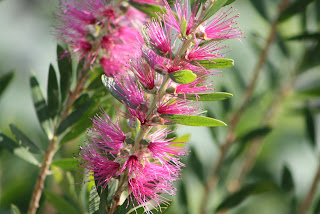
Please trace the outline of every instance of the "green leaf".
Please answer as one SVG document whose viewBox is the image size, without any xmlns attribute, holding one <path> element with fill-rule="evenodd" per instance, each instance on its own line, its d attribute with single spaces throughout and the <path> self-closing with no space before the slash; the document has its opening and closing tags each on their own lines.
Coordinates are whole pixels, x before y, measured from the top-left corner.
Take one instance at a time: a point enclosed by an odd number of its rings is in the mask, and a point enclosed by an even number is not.
<svg viewBox="0 0 320 214">
<path fill-rule="evenodd" d="M 187 22 L 185 18 L 186 17 L 182 17 L 180 29 L 181 29 L 181 35 L 184 37 L 186 37 L 187 26 Z"/>
<path fill-rule="evenodd" d="M 232 67 L 234 64 L 234 60 L 225 58 L 217 59 L 205 60 L 201 60 L 193 61 L 191 64 L 198 66 L 201 66 L 207 69 L 221 68 L 225 68 Z"/>
<path fill-rule="evenodd" d="M 110 78 L 105 75 L 102 75 L 101 78 L 103 83 L 106 88 L 110 93 L 110 94 L 114 97 L 120 102 L 125 104 L 129 107 L 134 109 L 138 107 L 137 106 L 129 101 L 129 99 L 126 95 L 126 94 L 113 78 Z"/>
<path fill-rule="evenodd" d="M 311 111 L 308 107 L 305 107 L 304 109 L 305 127 L 307 135 L 310 141 L 313 148 L 316 146 L 316 134 L 315 121 L 313 115 Z"/>
<path fill-rule="evenodd" d="M 165 8 L 160 7 L 153 4 L 140 3 L 132 1 L 129 1 L 130 4 L 138 10 L 146 14 L 151 17 L 156 17 L 157 19 L 157 13 L 163 14 L 165 10 Z"/>
<path fill-rule="evenodd" d="M 178 97 L 184 99 L 182 98 L 186 98 L 188 100 L 192 100 L 209 101 L 218 101 L 227 99 L 233 96 L 231 93 L 221 92 L 216 92 L 212 93 L 206 93 L 200 94 L 202 93 L 196 94 L 178 94 Z"/>
<path fill-rule="evenodd" d="M 65 103 L 64 102 L 70 90 L 70 88 L 72 81 L 72 67 L 71 58 L 66 56 L 61 57 L 65 52 L 65 51 L 62 47 L 58 45 L 57 48 L 58 64 L 60 75 L 60 85 L 61 99 L 61 103 Z"/>
<path fill-rule="evenodd" d="M 76 108 L 67 118 L 62 121 L 58 128 L 56 133 L 59 135 L 65 131 L 68 128 L 83 117 L 93 103 L 85 94 L 84 94 L 80 96 L 75 103 L 77 104 L 78 102 L 78 106 L 76 106 Z M 79 99 L 84 99 L 87 101 L 85 102 L 82 100 L 83 101 L 78 101 Z M 88 98 L 88 99 L 83 98 L 86 97 Z"/>
<path fill-rule="evenodd" d="M 38 161 L 28 149 L 20 145 L 4 134 L 0 132 L 0 146 L 4 147 L 5 148 L 12 153 L 23 160 L 31 164 L 38 166 L 40 166 L 40 164 Z"/>
<path fill-rule="evenodd" d="M 294 183 L 292 175 L 289 169 L 286 165 L 284 165 L 282 170 L 281 187 L 284 192 L 292 192 L 294 189 Z"/>
<path fill-rule="evenodd" d="M 12 204 L 10 206 L 10 214 L 20 214 L 21 213 L 19 209 L 16 205 Z"/>
<path fill-rule="evenodd" d="M 300 74 L 296 79 L 295 85 L 295 89 L 297 92 L 305 95 L 318 97 L 320 93 L 320 77 L 319 66 L 313 69 L 312 69 Z"/>
<path fill-rule="evenodd" d="M 234 2 L 236 1 L 234 0 L 229 0 L 224 4 L 223 8 L 224 7 L 228 5 L 233 3 Z"/>
<path fill-rule="evenodd" d="M 305 11 L 304 10 L 308 5 L 310 3 L 315 0 L 299 0 L 291 3 L 281 14 L 278 19 L 278 22 L 282 22 L 301 12 Z"/>
<path fill-rule="evenodd" d="M 268 21 L 269 19 L 266 9 L 267 7 L 265 1 L 257 0 L 250 0 L 251 3 L 255 8 L 261 16 L 262 17 L 266 20 Z"/>
<path fill-rule="evenodd" d="M 51 118 L 55 117 L 59 109 L 59 91 L 57 78 L 56 73 L 51 63 L 49 69 L 48 81 L 47 94 L 48 104 L 48 108 L 49 114 Z"/>
<path fill-rule="evenodd" d="M 64 159 L 59 159 L 52 162 L 52 165 L 59 167 L 65 170 L 73 170 L 78 167 L 77 164 L 79 164 L 77 160 L 73 158 L 62 158 Z"/>
<path fill-rule="evenodd" d="M 238 138 L 239 141 L 243 142 L 247 142 L 251 141 L 255 139 L 264 137 L 269 134 L 272 130 L 273 129 L 269 126 L 265 126 L 257 128 L 251 130 L 244 135 Z"/>
<path fill-rule="evenodd" d="M 65 199 L 58 195 L 54 193 L 44 190 L 44 194 L 47 200 L 56 208 L 59 213 L 64 214 L 78 214 L 79 212 L 75 207 L 71 205 L 71 203 L 65 200 Z"/>
<path fill-rule="evenodd" d="M 178 189 L 178 196 L 179 204 L 183 205 L 180 207 L 182 208 L 181 213 L 189 214 L 187 213 L 189 213 L 188 204 L 189 203 L 187 195 L 186 184 L 185 186 L 184 182 L 180 182 L 180 185 Z"/>
<path fill-rule="evenodd" d="M 320 212 L 320 197 L 319 197 L 316 202 L 315 208 L 314 209 L 313 214 L 319 214 Z"/>
<path fill-rule="evenodd" d="M 89 200 L 89 214 L 94 214 L 99 210 L 100 198 L 97 191 L 96 187 L 93 185 L 90 191 Z"/>
<path fill-rule="evenodd" d="M 205 14 L 204 20 L 208 19 L 212 16 L 218 11 L 225 5 L 226 5 L 226 4 L 228 0 L 216 0 L 215 2 L 206 15 Z"/>
<path fill-rule="evenodd" d="M 38 119 L 43 130 L 46 134 L 48 138 L 48 139 L 52 139 L 53 135 L 53 124 L 50 118 L 50 117 L 47 104 L 39 84 L 38 81 L 34 75 L 35 74 L 31 74 L 30 81 L 32 96 L 33 103 L 35 108 Z"/>
<path fill-rule="evenodd" d="M 177 137 L 170 142 L 188 142 L 191 136 L 190 132 L 189 134 L 186 134 L 182 136 L 178 137 Z"/>
<path fill-rule="evenodd" d="M 210 127 L 223 126 L 227 126 L 225 123 L 219 120 L 212 118 L 201 116 L 191 115 L 187 115 L 169 114 L 163 114 L 159 116 L 171 122 L 173 122 L 179 124 L 191 126 L 203 126 Z"/>
<path fill-rule="evenodd" d="M 226 210 L 228 210 L 235 207 L 241 203 L 250 196 L 254 194 L 258 194 L 273 190 L 276 188 L 275 184 L 269 181 L 262 181 L 252 184 L 248 184 L 244 186 L 238 191 L 228 196 L 217 206 L 216 211 L 216 212 Z"/>
<path fill-rule="evenodd" d="M 203 185 L 205 182 L 205 180 L 203 166 L 198 156 L 195 152 L 195 148 L 191 147 L 193 148 L 190 148 L 189 160 L 189 164 L 194 173 L 202 183 Z"/>
<path fill-rule="evenodd" d="M 14 76 L 14 72 L 12 71 L 10 72 L 9 72 L 5 74 L 0 77 L 0 97 L 8 86 L 9 84 L 12 80 Z"/>
<path fill-rule="evenodd" d="M 298 35 L 287 38 L 285 39 L 289 41 L 305 40 L 310 40 L 319 41 L 320 39 L 320 33 L 307 33 L 309 32 Z"/>
<path fill-rule="evenodd" d="M 38 147 L 38 146 L 31 141 L 23 132 L 14 125 L 13 124 L 9 124 L 10 128 L 18 143 L 19 144 L 26 148 L 31 152 L 36 154 L 40 154 L 43 153 Z"/>
<path fill-rule="evenodd" d="M 195 74 L 190 70 L 181 70 L 170 73 L 169 72 L 169 77 L 175 82 L 177 83 L 184 84 L 190 83 L 194 81 L 196 79 L 197 75 Z"/>
</svg>

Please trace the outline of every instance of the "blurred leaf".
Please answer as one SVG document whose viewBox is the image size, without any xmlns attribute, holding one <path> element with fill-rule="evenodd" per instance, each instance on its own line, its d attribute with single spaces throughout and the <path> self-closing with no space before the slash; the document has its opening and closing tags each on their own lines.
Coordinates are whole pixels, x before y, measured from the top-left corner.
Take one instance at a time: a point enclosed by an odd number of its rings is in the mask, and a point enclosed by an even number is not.
<svg viewBox="0 0 320 214">
<path fill-rule="evenodd" d="M 20 214 L 21 213 L 19 209 L 16 205 L 12 204 L 10 206 L 10 214 Z"/>
<path fill-rule="evenodd" d="M 108 193 L 107 200 L 110 201 L 114 198 L 113 197 L 117 190 L 119 185 L 119 180 L 117 179 L 114 180 L 108 183 Z M 103 182 L 102 180 L 101 182 Z M 99 184 L 98 186 L 100 186 Z"/>
<path fill-rule="evenodd" d="M 66 51 L 59 45 L 57 47 L 58 64 L 60 75 L 60 85 L 61 99 L 61 103 L 63 104 L 70 90 L 70 88 L 72 81 L 72 67 L 71 58 L 68 56 L 64 56 L 66 55 Z"/>
<path fill-rule="evenodd" d="M 284 40 L 285 40 L 278 31 L 277 33 L 276 31 L 276 35 L 277 39 L 276 41 L 279 48 L 285 57 L 286 56 L 288 58 L 289 58 L 290 52 L 288 49 Z"/>
<path fill-rule="evenodd" d="M 130 4 L 138 10 L 148 15 L 148 16 L 157 18 L 157 13 L 163 14 L 165 10 L 166 9 L 153 4 L 140 3 L 132 1 L 129 1 Z"/>
<path fill-rule="evenodd" d="M 231 209 L 237 206 L 250 196 L 256 194 L 258 194 L 266 192 L 272 190 L 276 188 L 275 184 L 269 181 L 262 181 L 252 184 L 248 184 L 244 186 L 238 191 L 229 195 L 217 206 L 216 211 L 221 211 L 229 209 Z"/>
<path fill-rule="evenodd" d="M 0 77 L 0 99 L 2 95 L 5 90 L 8 86 L 12 80 L 14 76 L 14 72 L 12 71 L 10 72 L 9 72 L 5 74 Z"/>
<path fill-rule="evenodd" d="M 244 135 L 238 138 L 239 141 L 243 142 L 247 142 L 251 141 L 255 139 L 264 137 L 269 134 L 272 130 L 272 128 L 268 126 L 264 126 L 262 127 L 256 128 L 252 130 L 251 130 Z"/>
<path fill-rule="evenodd" d="M 48 83 L 47 90 L 48 108 L 49 114 L 51 118 L 55 117 L 59 109 L 59 91 L 57 78 L 56 73 L 51 63 L 49 68 Z"/>
<path fill-rule="evenodd" d="M 292 198 L 290 202 L 290 203 L 289 207 L 290 206 L 289 210 L 287 214 L 290 214 L 298 212 L 297 211 L 297 207 L 298 201 L 296 197 L 295 196 L 293 197 Z"/>
<path fill-rule="evenodd" d="M 178 137 L 177 137 L 170 142 L 188 142 L 191 136 L 191 134 L 185 134 L 185 135 Z"/>
<path fill-rule="evenodd" d="M 234 0 L 228 0 L 224 5 L 224 7 L 228 5 L 233 3 L 234 2 L 236 1 Z"/>
<path fill-rule="evenodd" d="M 266 20 L 269 21 L 269 18 L 267 14 L 266 9 L 267 8 L 265 4 L 265 1 L 257 0 L 250 0 L 250 1 L 252 4 L 256 9 L 261 16 L 262 17 Z"/>
<path fill-rule="evenodd" d="M 294 189 L 294 183 L 292 175 L 289 169 L 286 165 L 284 165 L 282 171 L 281 183 L 281 187 L 284 192 L 292 192 Z"/>
<path fill-rule="evenodd" d="M 304 10 L 308 5 L 308 4 L 312 2 L 314 0 L 298 0 L 293 2 L 281 13 L 281 14 L 278 19 L 278 22 L 282 22 L 295 15 L 304 11 Z"/>
<path fill-rule="evenodd" d="M 290 41 L 303 40 L 312 40 L 319 41 L 320 39 L 320 33 L 309 33 L 308 32 L 298 35 L 287 38 L 286 40 Z"/>
<path fill-rule="evenodd" d="M 297 76 L 295 84 L 295 90 L 299 93 L 306 94 L 304 95 L 314 96 L 318 97 L 320 94 L 320 72 L 317 71 L 319 71 L 318 68 L 316 68 L 303 73 Z"/>
<path fill-rule="evenodd" d="M 202 93 L 196 94 L 178 94 L 178 97 L 183 99 L 186 98 L 187 100 L 206 101 L 218 101 L 227 99 L 233 96 L 231 93 L 223 92 L 213 92 L 215 93 L 211 93 L 201 94 Z"/>
<path fill-rule="evenodd" d="M 308 107 L 305 107 L 304 110 L 304 114 L 305 122 L 306 132 L 310 141 L 312 148 L 315 148 L 316 144 L 316 134 L 315 121 L 313 116 L 312 113 Z"/>
<path fill-rule="evenodd" d="M 95 212 L 99 210 L 100 198 L 98 194 L 95 186 L 92 186 L 90 193 L 89 200 L 89 214 L 95 214 Z"/>
<path fill-rule="evenodd" d="M 46 190 L 44 190 L 44 194 L 47 200 L 56 208 L 59 213 L 64 214 L 77 214 L 80 212 L 74 207 L 73 207 L 71 203 L 70 203 L 60 196 L 54 193 L 50 192 Z"/>
<path fill-rule="evenodd" d="M 34 165 L 39 166 L 40 164 L 37 159 L 33 156 L 33 154 L 29 152 L 27 148 L 23 147 L 4 134 L 0 132 L 0 146 L 4 147 L 5 148 L 12 153 L 25 161 Z"/>
<path fill-rule="evenodd" d="M 38 147 L 38 146 L 33 143 L 23 132 L 14 125 L 13 124 L 9 124 L 10 128 L 18 143 L 19 144 L 26 148 L 31 152 L 36 154 L 40 154 L 43 153 Z"/>
<path fill-rule="evenodd" d="M 316 202 L 315 208 L 314 209 L 313 214 L 319 214 L 320 212 L 320 197 L 319 197 Z"/>
<path fill-rule="evenodd" d="M 189 161 L 189 165 L 193 171 L 194 173 L 198 178 L 201 182 L 203 184 L 205 184 L 205 179 L 204 175 L 203 166 L 200 160 L 195 152 L 195 148 L 190 148 Z"/>
<path fill-rule="evenodd" d="M 106 208 L 107 207 L 108 197 L 108 188 L 106 188 L 106 189 L 102 191 L 100 195 L 100 199 L 99 208 L 100 214 L 107 214 L 108 212 Z M 109 202 L 108 204 L 110 205 Z M 111 200 L 110 201 L 111 203 Z"/>
<path fill-rule="evenodd" d="M 205 16 L 204 19 L 205 20 L 209 19 L 211 17 L 217 12 L 226 4 L 228 0 L 216 0 L 213 5 Z"/>
<path fill-rule="evenodd" d="M 179 71 L 174 71 L 176 72 L 169 73 L 169 76 L 174 82 L 182 84 L 187 84 L 192 82 L 196 79 L 197 75 L 195 74 L 190 70 L 177 70 Z"/>
<path fill-rule="evenodd" d="M 224 99 L 226 100 L 222 100 L 221 103 L 223 107 L 223 112 L 225 115 L 230 112 L 231 108 L 231 100 L 229 99 Z M 228 91 L 228 89 L 224 86 L 222 86 L 221 89 L 221 91 Z"/>
<path fill-rule="evenodd" d="M 227 125 L 223 122 L 219 120 L 212 118 L 201 116 L 191 115 L 187 115 L 169 114 L 163 114 L 159 116 L 171 122 L 183 125 L 194 126 L 203 126 L 212 127 L 221 126 L 225 126 Z"/>
<path fill-rule="evenodd" d="M 83 117 L 93 103 L 86 95 L 82 95 L 77 99 L 76 103 L 78 103 L 75 110 L 65 119 L 62 121 L 58 128 L 56 133 L 58 134 L 58 135 L 62 133 L 76 122 Z M 77 101 L 80 99 L 85 99 L 85 101 L 81 100 L 82 101 Z M 87 98 L 89 99 L 86 99 Z"/>
<path fill-rule="evenodd" d="M 297 71 L 300 71 L 298 72 L 306 71 L 306 70 L 316 66 L 320 65 L 319 54 L 320 56 L 320 42 L 316 42 L 318 43 L 312 45 L 308 47 L 307 48 L 304 57 L 302 61 L 301 69 Z"/>
<path fill-rule="evenodd" d="M 216 127 L 210 127 L 209 129 L 211 136 L 213 139 L 215 144 L 219 145 L 218 138 L 218 134 L 217 136 L 218 130 L 218 128 Z M 211 118 L 215 118 L 215 116 L 212 110 L 208 109 L 207 114 L 207 116 Z"/>
<path fill-rule="evenodd" d="M 185 186 L 187 186 L 182 182 L 180 182 L 180 186 L 178 190 L 178 196 L 179 204 L 183 205 L 181 206 L 182 210 L 181 210 L 182 212 L 181 213 L 187 214 L 189 213 L 188 204 L 187 191 Z"/>
<path fill-rule="evenodd" d="M 53 125 L 51 120 L 50 117 L 47 104 L 39 85 L 38 81 L 34 75 L 35 74 L 31 74 L 30 81 L 32 96 L 33 103 L 35 108 L 38 119 L 43 130 L 46 134 L 48 138 L 48 139 L 52 139 L 53 135 Z"/>
<path fill-rule="evenodd" d="M 52 165 L 59 167 L 65 170 L 73 170 L 79 166 L 76 164 L 79 164 L 77 160 L 73 158 L 61 158 L 63 159 L 59 159 L 52 162 Z"/>
<path fill-rule="evenodd" d="M 201 66 L 207 69 L 221 68 L 225 68 L 232 67 L 234 64 L 234 60 L 225 58 L 218 58 L 220 59 L 203 60 L 192 61 L 191 65 L 192 64 L 196 66 Z"/>
</svg>

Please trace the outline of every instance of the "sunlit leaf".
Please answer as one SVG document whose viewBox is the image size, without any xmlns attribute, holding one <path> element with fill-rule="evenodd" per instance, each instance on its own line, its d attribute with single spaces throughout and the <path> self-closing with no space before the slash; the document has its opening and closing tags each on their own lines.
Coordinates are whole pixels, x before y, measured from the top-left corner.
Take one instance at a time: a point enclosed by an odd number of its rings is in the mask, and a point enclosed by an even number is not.
<svg viewBox="0 0 320 214">
<path fill-rule="evenodd" d="M 184 84 L 190 83 L 192 82 L 196 79 L 197 75 L 195 74 L 190 70 L 179 70 L 171 73 L 169 73 L 169 77 L 175 82 L 177 83 Z"/>
<path fill-rule="evenodd" d="M 53 135 L 53 124 L 49 114 L 48 107 L 39 84 L 38 81 L 34 75 L 35 74 L 31 74 L 30 81 L 31 90 L 32 94 L 32 98 L 38 119 L 43 130 L 46 134 L 48 138 L 48 139 L 52 139 Z"/>
<path fill-rule="evenodd" d="M 222 8 L 228 1 L 229 0 L 216 0 L 213 5 L 205 16 L 204 18 L 205 20 L 210 18 L 212 16 Z"/>
<path fill-rule="evenodd" d="M 205 60 L 201 60 L 193 61 L 192 64 L 197 66 L 201 66 L 207 69 L 221 68 L 225 68 L 232 67 L 234 64 L 234 60 L 230 59 L 222 58 L 216 58 L 218 59 Z"/>
<path fill-rule="evenodd" d="M 184 99 L 182 98 L 186 98 L 188 100 L 211 101 L 218 101 L 227 99 L 233 96 L 232 94 L 225 92 L 213 92 L 215 93 L 211 93 L 201 94 L 202 93 L 196 94 L 179 94 L 178 97 Z"/>
<path fill-rule="evenodd" d="M 186 115 L 168 114 L 163 114 L 159 117 L 161 117 L 171 122 L 183 125 L 194 126 L 203 126 L 212 127 L 221 126 L 225 126 L 227 125 L 223 122 L 219 120 L 212 118 L 202 116 L 190 115 Z"/>
<path fill-rule="evenodd" d="M 52 65 L 50 64 L 49 70 L 48 81 L 47 93 L 48 105 L 49 116 L 53 118 L 57 113 L 59 109 L 59 91 L 57 78 L 56 73 Z"/>
<path fill-rule="evenodd" d="M 3 74 L 5 75 L 0 76 L 0 99 L 2 95 L 5 90 L 8 86 L 12 80 L 14 76 L 14 72 L 12 71 L 10 72 Z"/>
</svg>

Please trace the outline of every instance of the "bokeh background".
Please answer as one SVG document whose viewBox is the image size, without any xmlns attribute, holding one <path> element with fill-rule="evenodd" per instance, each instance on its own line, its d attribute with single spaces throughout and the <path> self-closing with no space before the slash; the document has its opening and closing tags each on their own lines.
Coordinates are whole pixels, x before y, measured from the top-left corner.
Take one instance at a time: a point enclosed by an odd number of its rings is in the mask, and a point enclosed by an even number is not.
<svg viewBox="0 0 320 214">
<path fill-rule="evenodd" d="M 261 145 L 252 169 L 247 175 L 245 182 L 251 182 L 262 179 L 272 181 L 277 187 L 260 193 L 243 195 L 241 203 L 231 208 L 228 213 L 264 214 L 283 213 L 294 213 L 295 206 L 299 207 L 308 192 L 319 164 L 320 118 L 318 113 L 320 108 L 320 50 L 319 46 L 320 14 L 319 0 L 311 2 L 303 9 L 277 25 L 277 35 L 272 43 L 252 97 L 242 116 L 234 134 L 243 136 L 260 127 L 266 117 L 265 112 L 273 106 L 273 98 L 279 97 L 276 111 L 271 126 L 272 130 L 261 137 Z M 13 123 L 42 148 L 46 139 L 38 123 L 32 102 L 29 84 L 29 77 L 31 72 L 35 73 L 43 90 L 46 91 L 49 64 L 51 63 L 57 68 L 56 46 L 58 41 L 53 35 L 55 20 L 54 13 L 58 8 L 59 0 L 1 0 L 0 8 L 0 76 L 12 70 L 15 74 L 12 82 L 0 98 L 0 131 L 13 138 L 8 124 Z M 223 69 L 222 76 L 213 76 L 216 91 L 227 91 L 235 95 L 229 100 L 204 104 L 209 113 L 229 124 L 230 117 L 242 102 L 246 88 L 252 79 L 254 70 L 262 50 L 267 42 L 271 24 L 277 17 L 280 0 L 237 0 L 233 5 L 241 15 L 237 20 L 239 28 L 244 32 L 242 39 L 228 42 L 233 51 L 226 56 L 235 60 L 234 68 Z M 204 182 L 209 176 L 219 154 L 218 145 L 225 137 L 229 127 L 219 127 L 214 130 L 207 128 L 184 127 L 180 126 L 177 132 L 178 137 L 191 133 L 188 146 L 193 153 L 183 159 L 187 166 L 183 171 L 182 180 L 176 183 L 178 190 L 167 213 L 187 213 L 198 214 L 204 191 Z M 26 163 L 0 146 L 0 213 L 9 213 L 10 204 L 18 205 L 22 213 L 26 212 L 39 168 Z M 218 185 L 210 195 L 208 206 L 209 213 L 215 213 L 214 210 L 228 195 L 232 194 L 232 186 L 250 147 L 250 142 L 246 142 L 236 157 L 222 166 Z M 79 146 L 86 140 L 83 136 L 61 148 L 56 157 L 70 157 L 78 152 Z M 295 187 L 287 193 L 280 188 L 284 164 L 289 169 Z M 318 187 L 308 213 L 318 213 L 317 204 L 320 198 L 320 190 Z M 55 213 L 54 208 L 42 197 L 40 213 Z M 50 190 L 60 189 L 53 176 L 49 176 L 46 184 Z M 230 148 L 230 156 L 240 148 L 236 141 Z M 296 39 L 292 38 L 299 35 L 310 35 Z M 280 91 L 285 93 L 279 96 Z"/>
</svg>

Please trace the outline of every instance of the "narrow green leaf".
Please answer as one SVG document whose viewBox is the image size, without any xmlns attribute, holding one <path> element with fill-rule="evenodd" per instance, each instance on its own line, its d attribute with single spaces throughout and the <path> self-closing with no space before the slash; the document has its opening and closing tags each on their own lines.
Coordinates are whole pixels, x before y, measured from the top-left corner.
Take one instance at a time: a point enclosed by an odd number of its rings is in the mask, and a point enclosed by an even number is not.
<svg viewBox="0 0 320 214">
<path fill-rule="evenodd" d="M 70 204 L 72 203 L 70 203 L 60 196 L 54 193 L 44 190 L 44 194 L 47 200 L 56 208 L 59 213 L 64 214 L 78 214 L 79 212 L 75 207 Z"/>
<path fill-rule="evenodd" d="M 319 214 L 320 212 L 320 197 L 316 200 L 316 204 L 314 209 L 313 214 Z"/>
<path fill-rule="evenodd" d="M 13 124 L 9 124 L 10 128 L 18 143 L 19 144 L 26 148 L 31 152 L 36 154 L 40 154 L 43 153 L 38 147 L 38 146 L 31 141 L 23 132 L 14 125 Z"/>
<path fill-rule="evenodd" d="M 29 163 L 34 165 L 39 166 L 40 164 L 36 158 L 34 157 L 32 153 L 30 153 L 28 149 L 24 147 L 23 147 L 4 134 L 0 132 L 0 146 L 5 148 L 12 153 L 23 160 Z"/>
<path fill-rule="evenodd" d="M 305 0 L 301 1 L 295 1 L 290 4 L 281 14 L 278 19 L 278 22 L 282 22 L 286 20 L 299 13 L 303 12 L 306 7 L 314 0 Z"/>
<path fill-rule="evenodd" d="M 177 83 L 184 84 L 190 83 L 194 81 L 196 79 L 197 75 L 195 74 L 190 70 L 179 70 L 172 73 L 169 73 L 169 77 L 175 82 Z"/>
<path fill-rule="evenodd" d="M 217 59 L 205 60 L 201 60 L 193 61 L 192 64 L 198 66 L 202 66 L 207 69 L 221 68 L 225 68 L 232 67 L 234 64 L 234 60 L 230 59 L 223 58 L 219 59 L 221 58 Z"/>
<path fill-rule="evenodd" d="M 150 16 L 151 17 L 156 17 L 157 19 L 157 13 L 163 14 L 165 10 L 166 9 L 153 4 L 140 3 L 132 1 L 129 1 L 130 4 L 138 10 Z"/>
<path fill-rule="evenodd" d="M 110 78 L 105 75 L 102 75 L 101 78 L 103 83 L 106 88 L 110 93 L 113 97 L 115 97 L 119 102 L 124 103 L 129 107 L 134 109 L 138 107 L 137 106 L 129 101 L 129 97 L 125 96 L 126 94 L 117 83 L 113 78 Z"/>
<path fill-rule="evenodd" d="M 94 214 L 99 210 L 100 198 L 98 194 L 95 186 L 92 186 L 91 191 L 90 189 L 89 202 L 89 214 Z"/>
<path fill-rule="evenodd" d="M 290 41 L 305 40 L 310 40 L 319 41 L 320 39 L 320 33 L 312 33 L 306 32 L 308 33 L 305 33 L 298 35 L 293 36 L 286 39 L 286 40 Z"/>
<path fill-rule="evenodd" d="M 292 192 L 294 189 L 294 183 L 292 175 L 289 169 L 286 165 L 284 165 L 282 170 L 281 187 L 284 192 Z"/>
<path fill-rule="evenodd" d="M 269 20 L 271 19 L 268 16 L 266 9 L 267 7 L 265 1 L 257 0 L 250 0 L 251 3 L 255 8 L 261 16 L 263 18 L 268 21 Z"/>
<path fill-rule="evenodd" d="M 269 134 L 272 130 L 273 129 L 269 126 L 265 126 L 257 128 L 251 130 L 242 136 L 241 135 L 238 139 L 238 141 L 245 143 L 251 141 L 255 139 L 264 137 Z"/>
<path fill-rule="evenodd" d="M 87 102 L 84 102 L 75 109 L 67 118 L 62 121 L 58 128 L 56 133 L 59 135 L 65 131 L 68 128 L 83 117 L 93 103 L 91 100 L 87 100 Z M 79 97 L 78 100 L 83 98 L 81 97 Z M 83 96 L 85 96 L 84 94 Z"/>
<path fill-rule="evenodd" d="M 187 195 L 186 184 L 185 186 L 184 182 L 180 182 L 180 185 L 178 189 L 178 196 L 179 204 L 183 205 L 181 206 L 182 208 L 181 213 L 189 214 L 188 204 L 189 204 L 188 198 Z"/>
<path fill-rule="evenodd" d="M 203 185 L 205 182 L 205 180 L 203 166 L 198 156 L 195 151 L 195 148 L 190 148 L 191 151 L 189 155 L 189 164 L 194 173 L 202 183 Z"/>
<path fill-rule="evenodd" d="M 308 107 L 305 107 L 304 109 L 305 127 L 306 132 L 313 148 L 316 146 L 316 134 L 315 121 L 311 111 Z"/>
<path fill-rule="evenodd" d="M 52 162 L 52 165 L 59 167 L 66 170 L 73 170 L 78 167 L 77 164 L 79 164 L 77 160 L 73 158 L 62 158 L 64 159 L 59 159 Z"/>
<path fill-rule="evenodd" d="M 6 73 L 0 77 L 0 98 L 1 96 L 12 80 L 14 76 L 14 72 L 12 71 L 7 73 Z"/>
<path fill-rule="evenodd" d="M 61 103 L 65 103 L 64 102 L 70 90 L 71 83 L 72 81 L 72 67 L 71 58 L 66 56 L 61 57 L 65 52 L 65 51 L 62 47 L 58 45 L 57 48 L 58 64 L 60 75 L 60 85 L 61 99 Z"/>
<path fill-rule="evenodd" d="M 204 18 L 205 20 L 208 19 L 221 9 L 225 4 L 226 6 L 226 4 L 228 0 L 216 0 L 215 2 L 208 12 L 205 16 Z"/>
<path fill-rule="evenodd" d="M 198 94 L 179 94 L 178 97 L 184 99 L 182 98 L 186 98 L 188 100 L 192 100 L 209 101 L 218 101 L 227 99 L 233 96 L 231 93 L 221 92 L 213 92 L 215 93 Z"/>
<path fill-rule="evenodd" d="M 57 78 L 56 73 L 51 63 L 49 69 L 48 81 L 47 94 L 48 104 L 48 108 L 49 114 L 51 118 L 55 117 L 59 109 L 59 91 Z"/>
<path fill-rule="evenodd" d="M 187 22 L 185 18 L 186 17 L 182 17 L 180 29 L 181 29 L 181 35 L 184 37 L 186 37 L 187 26 Z"/>
<path fill-rule="evenodd" d="M 46 134 L 49 140 L 53 137 L 53 125 L 51 120 L 50 117 L 47 104 L 39 84 L 38 81 L 34 75 L 35 74 L 31 74 L 30 81 L 31 90 L 32 94 L 32 98 L 33 102 L 39 122 L 43 130 Z"/>
<path fill-rule="evenodd" d="M 224 4 L 223 8 L 224 7 L 228 5 L 233 3 L 234 2 L 236 1 L 234 0 L 229 0 Z"/>
<path fill-rule="evenodd" d="M 185 134 L 185 135 L 178 137 L 177 137 L 170 142 L 188 142 L 191 136 L 191 134 Z"/>
<path fill-rule="evenodd" d="M 19 209 L 16 205 L 12 204 L 10 206 L 10 214 L 20 214 L 21 213 Z"/>
<path fill-rule="evenodd" d="M 186 115 L 168 114 L 162 114 L 161 117 L 171 122 L 173 122 L 179 124 L 191 126 L 203 126 L 210 127 L 223 126 L 227 126 L 225 123 L 219 120 L 212 118 L 202 116 L 190 115 Z"/>
</svg>

